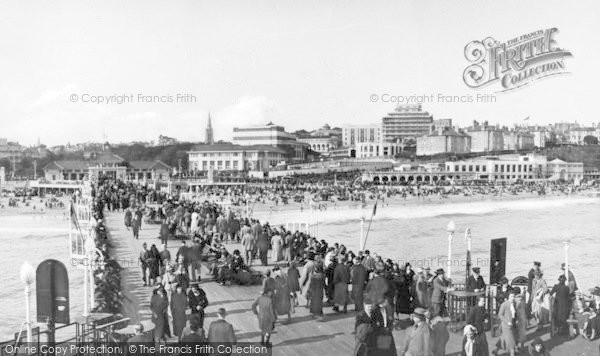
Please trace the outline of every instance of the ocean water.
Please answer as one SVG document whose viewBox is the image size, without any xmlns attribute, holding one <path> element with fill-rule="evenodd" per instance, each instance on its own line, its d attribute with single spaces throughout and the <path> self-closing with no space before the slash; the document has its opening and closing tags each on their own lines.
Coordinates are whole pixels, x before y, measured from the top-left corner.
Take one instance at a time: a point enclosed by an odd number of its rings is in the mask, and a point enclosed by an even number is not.
<svg viewBox="0 0 600 356">
<path fill-rule="evenodd" d="M 464 282 L 467 244 L 465 238 L 465 228 L 471 229 L 472 245 L 472 265 L 481 267 L 482 274 L 487 282 L 490 266 L 490 239 L 507 237 L 507 251 L 506 274 L 509 279 L 522 275 L 526 276 L 534 261 L 540 261 L 548 284 L 553 286 L 561 272 L 560 265 L 565 259 L 564 240 L 570 240 L 568 252 L 569 264 L 581 289 L 587 289 L 600 285 L 600 271 L 598 265 L 600 254 L 600 199 L 576 197 L 549 197 L 511 201 L 479 201 L 467 203 L 458 203 L 394 206 L 387 207 L 379 205 L 368 234 L 366 248 L 372 252 L 401 263 L 410 262 L 413 267 L 447 268 L 451 262 L 453 279 Z M 334 210 L 330 208 L 322 212 L 287 213 L 280 216 L 264 213 L 261 219 L 267 219 L 273 224 L 284 224 L 290 222 L 306 221 L 312 223 L 318 222 L 318 239 L 342 243 L 354 251 L 358 249 L 360 238 L 360 217 L 366 216 L 364 231 L 367 231 L 372 210 L 372 205 L 362 209 Z M 456 227 L 452 243 L 452 259 L 448 260 L 448 234 L 445 227 L 452 219 Z"/>
<path fill-rule="evenodd" d="M 20 270 L 24 261 L 28 261 L 36 269 L 39 263 L 47 259 L 55 259 L 64 263 L 69 275 L 70 297 L 70 316 L 71 320 L 82 315 L 83 309 L 83 271 L 71 266 L 69 262 L 69 253 L 68 234 L 69 222 L 60 216 L 37 214 L 25 214 L 20 216 L 0 216 L 0 243 L 3 247 L 0 251 L 0 284 L 2 288 L 0 292 L 0 341 L 10 340 L 20 328 L 25 319 L 25 309 L 24 286 L 20 279 Z M 32 321 L 36 321 L 36 294 L 35 283 L 32 287 L 31 300 L 31 311 Z"/>
</svg>

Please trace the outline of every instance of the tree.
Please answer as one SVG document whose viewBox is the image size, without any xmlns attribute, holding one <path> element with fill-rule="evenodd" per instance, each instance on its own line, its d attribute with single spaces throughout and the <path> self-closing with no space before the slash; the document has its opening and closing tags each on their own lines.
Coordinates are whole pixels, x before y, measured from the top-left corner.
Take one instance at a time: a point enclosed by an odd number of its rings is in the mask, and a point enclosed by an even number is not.
<svg viewBox="0 0 600 356">
<path fill-rule="evenodd" d="M 584 144 L 589 145 L 598 145 L 598 138 L 594 136 L 590 135 L 588 135 L 583 138 L 583 140 Z"/>
</svg>

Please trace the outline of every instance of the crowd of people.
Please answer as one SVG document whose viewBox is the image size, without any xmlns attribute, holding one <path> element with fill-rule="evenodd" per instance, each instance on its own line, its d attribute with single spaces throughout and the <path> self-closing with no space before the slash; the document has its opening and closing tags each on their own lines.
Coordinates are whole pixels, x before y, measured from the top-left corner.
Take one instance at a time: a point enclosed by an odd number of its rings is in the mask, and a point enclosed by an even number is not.
<svg viewBox="0 0 600 356">
<path fill-rule="evenodd" d="M 404 347 L 405 355 L 444 355 L 450 321 L 447 308 L 447 296 L 455 287 L 442 269 L 412 268 L 410 264 L 401 265 L 367 250 L 354 252 L 337 243 L 332 244 L 299 231 L 291 231 L 252 219 L 231 207 L 225 208 L 217 201 L 225 195 L 244 199 L 251 195 L 265 197 L 281 194 L 298 193 L 293 188 L 277 186 L 270 188 L 237 188 L 225 190 L 206 190 L 204 194 L 213 194 L 211 201 L 195 201 L 180 199 L 144 186 L 114 181 L 104 181 L 93 195 L 110 210 L 125 210 L 124 224 L 133 231 L 133 238 L 138 238 L 143 215 L 153 214 L 152 220 L 160 221 L 160 243 L 144 246 L 140 259 L 145 284 L 154 287 L 151 305 L 155 340 L 164 340 L 171 335 L 168 316 L 170 311 L 173 334 L 181 339 L 186 336 L 204 337 L 204 310 L 209 303 L 200 285 L 201 277 L 200 269 L 205 266 L 219 283 L 226 285 L 233 283 L 250 284 L 258 276 L 251 266 L 257 261 L 267 267 L 269 251 L 275 266 L 263 276 L 261 295 L 250 308 L 257 316 L 262 343 L 268 343 L 279 316 L 287 316 L 286 322 L 293 322 L 291 315 L 296 307 L 304 306 L 316 318 L 324 320 L 324 308 L 331 308 L 333 313 L 347 313 L 350 305 L 354 305 L 356 346 L 355 355 L 381 354 L 396 355 L 396 347 L 392 331 L 402 325 L 402 315 L 410 315 L 411 324 Z M 536 262 L 528 277 L 526 289 L 513 285 L 502 275 L 495 286 L 486 286 L 477 266 L 463 288 L 478 295 L 469 302 L 463 341 L 463 354 L 468 355 L 487 355 L 489 347 L 485 333 L 497 324 L 502 336 L 495 349 L 513 354 L 526 348 L 527 328 L 534 323 L 540 330 L 550 323 L 552 335 L 569 334 L 569 324 L 575 314 L 584 316 L 578 328 L 586 338 L 594 339 L 599 336 L 597 312 L 600 305 L 600 288 L 587 296 L 578 289 L 571 271 L 568 279 L 561 273 L 556 284 L 550 288 L 544 279 L 540 264 Z M 183 241 L 175 257 L 171 258 L 167 243 L 176 237 Z M 545 344 L 536 338 L 528 350 L 533 355 L 544 354 Z M 371 188 L 373 194 L 398 194 L 409 190 Z M 510 188 L 533 192 L 543 188 L 533 184 Z M 241 243 L 242 250 L 228 251 L 227 243 Z M 468 187 L 471 192 L 484 192 L 489 186 Z M 310 184 L 300 188 L 315 194 Z M 416 194 L 431 194 L 431 190 L 422 190 Z M 186 316 L 186 310 L 191 310 L 192 316 Z"/>
</svg>

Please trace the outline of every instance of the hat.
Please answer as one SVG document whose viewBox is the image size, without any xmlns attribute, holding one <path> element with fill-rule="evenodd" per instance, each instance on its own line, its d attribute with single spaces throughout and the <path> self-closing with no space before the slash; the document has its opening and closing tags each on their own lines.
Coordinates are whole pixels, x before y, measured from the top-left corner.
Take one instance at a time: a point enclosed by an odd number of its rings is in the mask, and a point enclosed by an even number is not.
<svg viewBox="0 0 600 356">
<path fill-rule="evenodd" d="M 463 333 L 466 337 L 468 335 L 475 334 L 477 331 L 476 327 L 470 324 L 468 324 L 464 327 L 463 332 Z"/>
<path fill-rule="evenodd" d="M 564 274 L 560 274 L 562 275 L 559 275 L 558 280 L 561 281 L 566 281 L 566 278 Z"/>
<path fill-rule="evenodd" d="M 540 267 L 541 266 L 541 262 L 535 261 L 532 263 L 536 266 Z"/>
<path fill-rule="evenodd" d="M 480 267 L 473 267 L 472 270 L 474 273 L 480 273 Z"/>
<path fill-rule="evenodd" d="M 424 308 L 418 307 L 417 308 L 416 307 L 411 315 L 411 316 L 416 317 L 417 317 L 422 320 L 425 320 L 426 318 L 426 312 L 427 312 Z"/>
<path fill-rule="evenodd" d="M 521 291 L 520 287 L 513 287 L 510 293 L 516 295 L 521 293 Z"/>
<path fill-rule="evenodd" d="M 445 272 L 443 268 L 438 268 L 435 272 L 436 275 L 444 274 Z"/>
</svg>

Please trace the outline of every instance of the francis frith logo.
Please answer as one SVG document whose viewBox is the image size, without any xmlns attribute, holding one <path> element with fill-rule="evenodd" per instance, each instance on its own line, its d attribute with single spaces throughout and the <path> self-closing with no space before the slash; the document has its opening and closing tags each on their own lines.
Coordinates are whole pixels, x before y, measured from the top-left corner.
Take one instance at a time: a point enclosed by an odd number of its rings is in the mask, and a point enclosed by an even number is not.
<svg viewBox="0 0 600 356">
<path fill-rule="evenodd" d="M 482 41 L 473 41 L 466 45 L 464 51 L 465 58 L 471 63 L 464 71 L 463 78 L 466 85 L 473 88 L 478 88 L 489 85 L 500 85 L 499 91 L 507 91 L 522 87 L 542 78 L 568 73 L 565 66 L 565 57 L 573 56 L 569 51 L 558 47 L 554 37 L 558 33 L 558 28 L 551 28 L 522 35 L 505 42 L 501 43 L 490 36 Z"/>
</svg>

